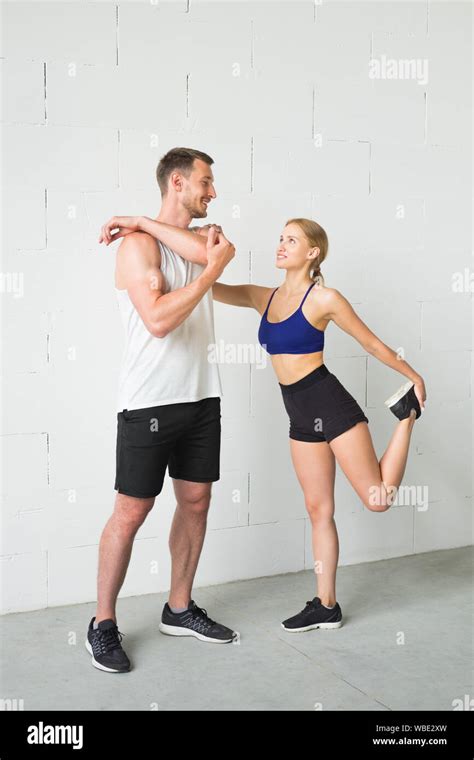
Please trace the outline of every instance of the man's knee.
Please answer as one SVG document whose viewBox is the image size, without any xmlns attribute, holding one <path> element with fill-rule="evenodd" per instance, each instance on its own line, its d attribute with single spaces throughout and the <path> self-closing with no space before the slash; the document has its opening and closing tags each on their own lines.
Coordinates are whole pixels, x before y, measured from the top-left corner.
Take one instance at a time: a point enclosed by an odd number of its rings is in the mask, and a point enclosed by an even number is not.
<svg viewBox="0 0 474 760">
<path fill-rule="evenodd" d="M 155 497 L 145 499 L 128 496 L 124 494 L 117 493 L 114 511 L 114 517 L 124 529 L 137 529 L 143 523 L 153 506 L 155 501 Z"/>
<path fill-rule="evenodd" d="M 210 505 L 211 495 L 210 490 L 206 484 L 196 484 L 195 488 L 187 489 L 186 493 L 179 495 L 178 503 L 179 507 L 194 514 L 201 515 L 207 514 Z"/>
</svg>

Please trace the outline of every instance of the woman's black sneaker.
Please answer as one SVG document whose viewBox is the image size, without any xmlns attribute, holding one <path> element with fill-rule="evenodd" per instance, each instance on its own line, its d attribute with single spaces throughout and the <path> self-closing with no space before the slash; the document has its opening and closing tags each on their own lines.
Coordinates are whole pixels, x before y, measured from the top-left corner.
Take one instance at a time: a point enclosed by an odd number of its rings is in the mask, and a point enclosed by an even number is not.
<svg viewBox="0 0 474 760">
<path fill-rule="evenodd" d="M 206 610 L 197 606 L 192 599 L 186 611 L 177 613 L 173 613 L 170 608 L 168 603 L 165 603 L 159 628 L 162 633 L 175 636 L 194 636 L 200 640 L 215 643 L 227 643 L 231 642 L 238 637 L 238 633 L 210 619 Z"/>
<path fill-rule="evenodd" d="M 333 608 L 329 609 L 323 606 L 318 596 L 311 601 L 306 602 L 306 607 L 300 612 L 294 616 L 285 620 L 281 624 L 286 631 L 293 632 L 303 632 L 319 628 L 325 629 L 338 628 L 342 626 L 342 611 L 337 601 Z"/>
<path fill-rule="evenodd" d="M 399 420 L 405 419 L 410 416 L 411 409 L 415 409 L 416 413 L 416 419 L 418 419 L 422 413 L 419 402 L 414 391 L 414 383 L 410 381 L 401 386 L 397 391 L 384 402 L 385 404 Z"/>
<path fill-rule="evenodd" d="M 107 672 L 126 672 L 130 670 L 130 662 L 121 645 L 121 641 L 124 634 L 120 633 L 116 624 L 113 619 L 106 619 L 100 622 L 97 629 L 92 628 L 95 618 L 94 616 L 90 622 L 85 643 L 87 651 L 91 654 L 94 667 Z"/>
</svg>

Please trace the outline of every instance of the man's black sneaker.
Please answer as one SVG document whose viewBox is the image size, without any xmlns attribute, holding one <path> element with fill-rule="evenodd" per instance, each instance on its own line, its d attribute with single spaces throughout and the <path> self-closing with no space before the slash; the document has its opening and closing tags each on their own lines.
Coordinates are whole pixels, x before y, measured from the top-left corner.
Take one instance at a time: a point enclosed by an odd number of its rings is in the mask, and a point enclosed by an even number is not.
<svg viewBox="0 0 474 760">
<path fill-rule="evenodd" d="M 191 600 L 186 611 L 178 613 L 173 613 L 170 608 L 167 601 L 164 606 L 159 630 L 164 634 L 176 636 L 194 636 L 200 640 L 215 643 L 226 643 L 231 642 L 238 637 L 238 633 L 214 621 L 208 617 L 206 610 L 197 606 L 193 600 Z"/>
<path fill-rule="evenodd" d="M 121 641 L 124 634 L 120 633 L 116 624 L 113 619 L 106 619 L 99 622 L 97 630 L 93 628 L 95 617 L 93 617 L 90 622 L 85 643 L 87 651 L 91 654 L 93 666 L 103 671 L 116 673 L 121 672 L 126 672 L 130 670 L 130 662 L 121 645 Z"/>
<path fill-rule="evenodd" d="M 416 419 L 418 419 L 422 413 L 419 402 L 414 391 L 414 383 L 410 381 L 404 384 L 391 396 L 384 402 L 385 404 L 399 420 L 407 418 L 410 416 L 411 409 L 415 409 L 416 413 Z"/>
<path fill-rule="evenodd" d="M 330 609 L 323 606 L 318 596 L 311 601 L 308 601 L 305 608 L 299 613 L 292 617 L 285 620 L 281 623 L 282 627 L 287 631 L 292 632 L 302 632 L 314 629 L 321 628 L 325 629 L 338 628 L 342 626 L 342 611 L 337 601 L 334 608 Z"/>
</svg>

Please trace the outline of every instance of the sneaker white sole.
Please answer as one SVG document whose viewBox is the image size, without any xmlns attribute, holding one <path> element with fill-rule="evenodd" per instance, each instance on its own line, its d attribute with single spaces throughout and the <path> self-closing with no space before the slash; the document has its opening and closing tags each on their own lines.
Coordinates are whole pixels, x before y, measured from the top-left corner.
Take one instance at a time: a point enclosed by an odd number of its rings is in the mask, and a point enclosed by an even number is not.
<svg viewBox="0 0 474 760">
<path fill-rule="evenodd" d="M 319 628 L 324 629 L 336 629 L 342 627 L 342 621 L 337 621 L 339 622 L 313 624 L 308 626 L 297 628 L 287 628 L 281 622 L 281 626 L 285 631 L 293 633 L 304 632 Z"/>
<path fill-rule="evenodd" d="M 202 641 L 223 644 L 232 642 L 236 636 L 229 639 L 218 639 L 205 636 L 193 630 L 169 625 L 162 623 L 159 624 L 159 629 L 163 634 L 175 636 L 193 636 Z"/>
<path fill-rule="evenodd" d="M 384 402 L 387 407 L 391 407 L 403 397 L 410 389 L 414 384 L 413 382 L 409 381 L 404 384 L 392 395 Z"/>
<path fill-rule="evenodd" d="M 98 669 L 106 672 L 117 673 L 127 672 L 129 671 L 114 670 L 116 669 L 109 668 L 97 662 L 94 657 L 92 648 L 88 639 L 86 637 L 85 644 L 87 650 L 91 656 L 92 665 Z"/>
</svg>

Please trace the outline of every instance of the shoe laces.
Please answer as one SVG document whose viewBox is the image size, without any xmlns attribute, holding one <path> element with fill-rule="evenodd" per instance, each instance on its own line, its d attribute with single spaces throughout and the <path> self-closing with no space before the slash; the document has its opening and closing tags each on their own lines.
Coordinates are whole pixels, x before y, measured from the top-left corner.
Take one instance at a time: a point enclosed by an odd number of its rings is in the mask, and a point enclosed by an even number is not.
<svg viewBox="0 0 474 760">
<path fill-rule="evenodd" d="M 119 631 L 117 627 L 104 630 L 96 629 L 95 630 L 102 652 L 108 652 L 121 647 L 121 642 L 124 634 Z"/>
<path fill-rule="evenodd" d="M 203 619 L 205 622 L 209 627 L 213 625 L 215 625 L 215 621 L 208 617 L 207 611 L 203 608 L 198 607 L 194 602 L 194 606 L 192 609 L 193 615 L 195 614 L 197 616 Z"/>
</svg>

